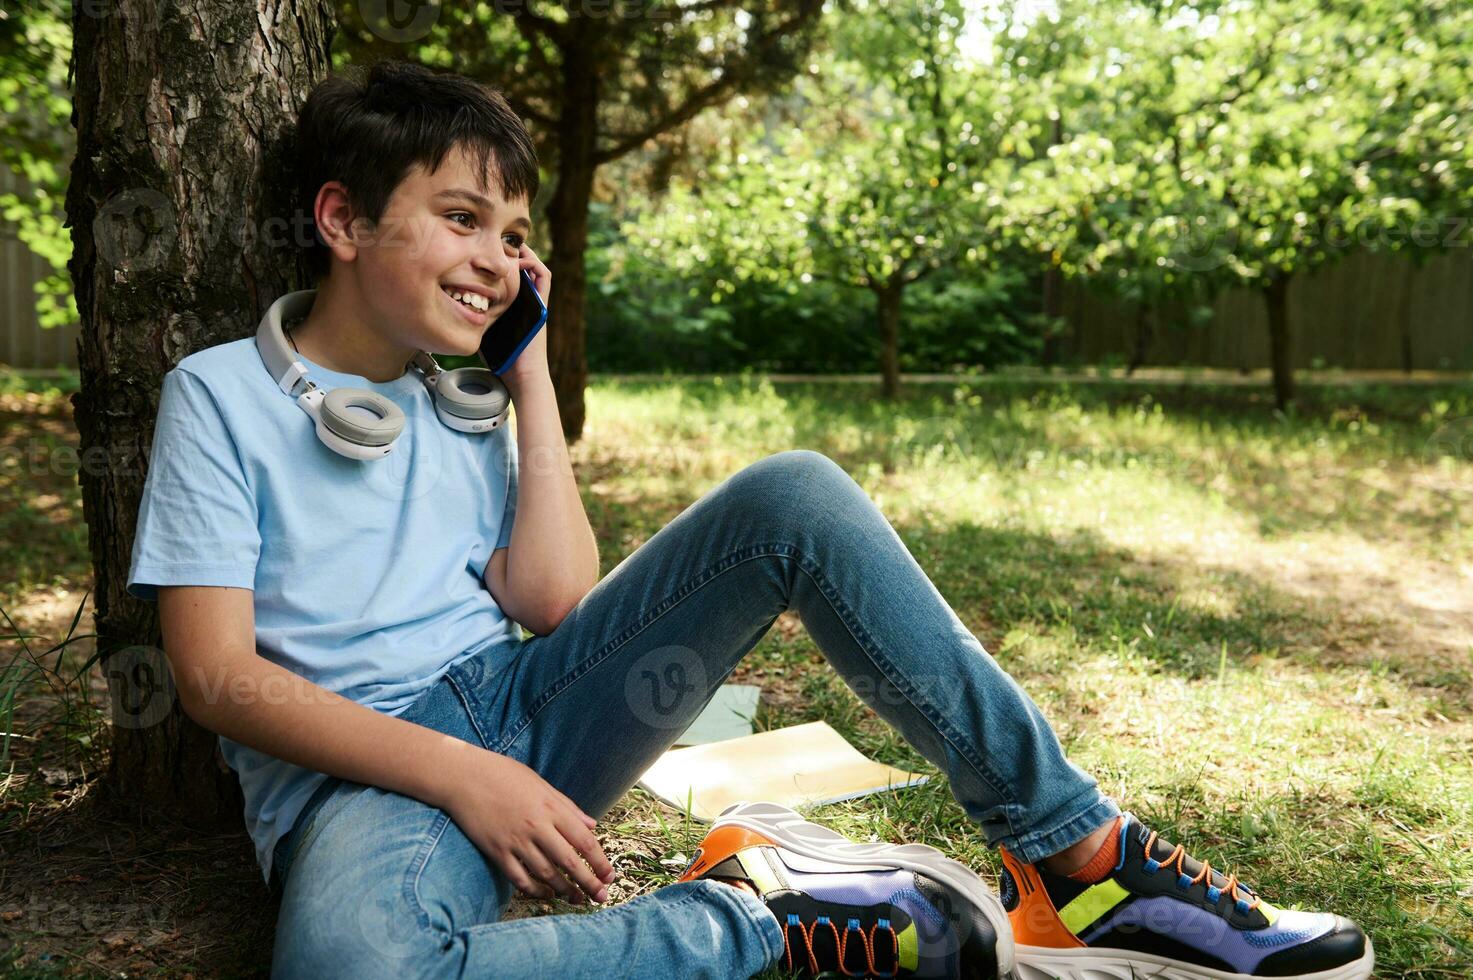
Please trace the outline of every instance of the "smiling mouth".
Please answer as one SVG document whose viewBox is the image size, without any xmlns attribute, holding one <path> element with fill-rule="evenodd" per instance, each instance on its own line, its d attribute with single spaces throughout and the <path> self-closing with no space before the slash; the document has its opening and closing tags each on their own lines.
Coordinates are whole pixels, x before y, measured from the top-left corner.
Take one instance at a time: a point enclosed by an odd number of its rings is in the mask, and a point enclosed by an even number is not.
<svg viewBox="0 0 1473 980">
<path fill-rule="evenodd" d="M 463 297 L 469 298 L 469 302 L 463 299 L 457 300 L 451 293 L 450 289 L 442 285 L 441 290 L 455 305 L 459 307 L 468 315 L 477 320 L 488 317 L 491 305 L 490 300 L 477 294 L 461 293 Z M 484 302 L 488 305 L 484 308 L 473 304 L 477 302 Z"/>
</svg>

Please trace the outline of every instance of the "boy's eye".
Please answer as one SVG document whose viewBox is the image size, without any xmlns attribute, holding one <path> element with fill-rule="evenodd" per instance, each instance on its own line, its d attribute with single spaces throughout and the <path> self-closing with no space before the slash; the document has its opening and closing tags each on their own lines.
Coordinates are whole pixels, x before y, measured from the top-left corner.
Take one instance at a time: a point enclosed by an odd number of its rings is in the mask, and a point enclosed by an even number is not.
<svg viewBox="0 0 1473 980">
<path fill-rule="evenodd" d="M 467 212 L 454 212 L 446 216 L 453 220 L 458 216 L 463 216 L 469 218 L 474 222 L 474 216 Z"/>
<path fill-rule="evenodd" d="M 504 236 L 504 240 L 514 249 L 519 251 L 525 240 L 521 235 L 513 233 Z"/>
</svg>

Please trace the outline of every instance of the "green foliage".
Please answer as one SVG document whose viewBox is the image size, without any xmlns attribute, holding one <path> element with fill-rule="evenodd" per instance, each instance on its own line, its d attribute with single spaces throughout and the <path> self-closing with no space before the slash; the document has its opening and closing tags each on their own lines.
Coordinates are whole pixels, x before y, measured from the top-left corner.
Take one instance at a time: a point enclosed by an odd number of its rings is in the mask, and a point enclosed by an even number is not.
<svg viewBox="0 0 1473 980">
<path fill-rule="evenodd" d="M 587 318 L 589 363 L 598 371 L 740 371 L 744 369 L 796 372 L 868 372 L 873 370 L 879 347 L 869 297 L 863 290 L 778 267 L 756 274 L 726 249 L 673 247 L 636 219 L 619 231 L 612 208 L 595 204 L 591 218 Z M 1013 312 L 1027 283 L 1012 268 L 972 275 L 945 268 L 905 293 L 900 363 L 905 371 L 936 371 L 1029 362 L 1036 352 L 1036 335 L 1014 323 Z M 677 220 L 700 220 L 699 212 L 673 210 Z"/>
<path fill-rule="evenodd" d="M 1473 86 L 1463 51 L 1473 26 L 1467 5 L 1391 0 L 1323 3 L 1289 0 L 1240 5 L 1062 0 L 1057 15 L 995 23 L 1007 39 L 998 58 L 1001 73 L 1028 86 L 1051 120 L 1061 118 L 1062 140 L 1018 173 L 1002 228 L 1024 251 L 1048 255 L 1069 274 L 1098 279 L 1132 301 L 1206 299 L 1224 287 L 1302 273 L 1333 261 L 1354 246 L 1397 248 L 1397 236 L 1380 233 L 1457 213 L 1466 205 L 1473 160 L 1468 115 L 1451 109 Z M 1062 34 L 1067 57 L 1053 51 Z"/>
<path fill-rule="evenodd" d="M 43 326 L 60 326 L 79 320 L 66 268 L 71 252 L 71 235 L 64 227 L 64 201 L 71 142 L 69 123 L 71 107 L 66 84 L 67 66 L 71 51 L 70 4 L 57 0 L 38 0 L 0 18 L 0 154 L 0 160 L 29 185 L 22 193 L 0 193 L 0 214 L 21 241 L 50 264 L 53 272 L 36 285 L 38 318 Z"/>
<path fill-rule="evenodd" d="M 344 2 L 337 61 L 394 54 L 496 82 L 528 121 L 553 177 L 566 93 L 555 84 L 570 57 L 597 58 L 602 87 L 593 150 L 598 171 L 589 255 L 588 342 L 595 368 L 862 370 L 874 365 L 876 295 L 902 289 L 900 356 L 906 370 L 1027 360 L 1039 348 L 1038 273 L 1050 267 L 1141 310 L 1187 308 L 1180 328 L 1196 326 L 1221 290 L 1311 271 L 1358 247 L 1409 252 L 1421 261 L 1456 242 L 1455 224 L 1473 199 L 1472 68 L 1473 6 L 1454 0 L 1274 0 L 1244 5 L 1205 0 L 1090 0 L 884 3 L 854 0 L 827 11 L 813 47 L 806 26 L 764 54 L 759 37 L 778 17 L 713 4 L 711 16 L 660 20 L 610 16 L 593 44 L 582 19 L 554 4 L 544 17 L 510 18 L 488 9 L 444 10 L 419 28 L 371 22 Z M 0 20 L 0 157 L 29 183 L 27 193 L 0 195 L 0 214 L 55 271 L 37 290 L 43 323 L 76 320 L 65 269 L 71 236 L 61 223 L 70 138 L 65 73 L 70 50 L 69 5 L 42 0 Z M 778 68 L 706 98 L 711 64 L 734 76 L 767 57 Z M 666 127 L 678 105 L 706 110 Z"/>
</svg>

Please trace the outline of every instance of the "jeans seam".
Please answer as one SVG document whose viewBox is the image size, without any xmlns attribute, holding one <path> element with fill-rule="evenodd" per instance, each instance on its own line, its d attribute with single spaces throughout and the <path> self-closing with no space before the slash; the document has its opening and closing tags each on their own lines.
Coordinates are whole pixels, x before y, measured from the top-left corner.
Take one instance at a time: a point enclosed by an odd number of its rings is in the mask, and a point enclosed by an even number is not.
<svg viewBox="0 0 1473 980">
<path fill-rule="evenodd" d="M 534 916 L 519 919 L 469 925 L 456 930 L 454 935 L 458 938 L 478 930 L 496 929 L 501 939 L 503 931 L 512 932 L 533 927 L 544 921 L 546 917 Z M 665 910 L 669 911 L 694 903 L 707 901 L 709 896 L 720 894 L 716 889 L 725 889 L 731 886 L 708 880 L 697 880 L 694 884 L 711 886 L 707 888 L 691 888 L 687 896 L 665 905 Z M 770 962 L 775 962 L 779 951 L 775 952 L 755 914 L 736 894 L 727 897 L 740 907 L 742 913 L 761 936 L 761 942 Z M 633 907 L 638 898 L 656 894 L 650 891 L 643 896 L 587 914 L 631 915 L 643 910 Z"/>
<path fill-rule="evenodd" d="M 437 809 L 435 821 L 405 875 L 403 890 L 403 895 L 406 902 L 416 915 L 416 922 L 423 929 L 437 933 L 444 937 L 450 934 L 448 930 L 436 927 L 430 920 L 428 912 L 421 903 L 418 888 L 423 871 L 450 821 L 450 817 L 443 811 Z"/>
<path fill-rule="evenodd" d="M 774 944 L 768 942 L 765 929 L 758 913 L 751 908 L 748 900 L 762 902 L 760 898 L 753 896 L 738 893 L 727 896 L 739 904 L 749 920 L 762 937 L 763 944 L 768 954 L 769 965 L 778 961 L 784 950 L 779 948 Z M 762 903 L 767 914 L 775 919 L 775 914 Z M 720 888 L 728 889 L 732 886 L 716 883 Z M 782 926 L 778 922 L 778 928 L 782 930 Z"/>
<path fill-rule="evenodd" d="M 957 736 L 951 727 L 938 720 L 915 700 L 909 684 L 903 686 L 895 682 L 893 664 L 886 658 L 878 656 L 866 641 L 867 632 L 851 622 L 851 610 L 830 593 L 829 583 L 813 561 L 796 545 L 773 542 L 747 546 L 724 556 L 656 604 L 647 616 L 596 653 L 583 660 L 539 696 L 522 720 L 501 739 L 493 751 L 503 752 L 548 704 L 580 677 L 646 630 L 687 597 L 729 570 L 754 559 L 777 556 L 794 558 L 802 571 L 809 577 L 874 667 L 902 692 L 913 706 L 1005 802 L 1010 811 L 1018 802 L 1001 779 L 978 755 L 974 746 Z"/>
<path fill-rule="evenodd" d="M 492 751 L 502 752 L 515 741 L 543 709 L 574 682 L 649 628 L 691 594 L 726 572 L 748 561 L 788 551 L 796 552 L 796 547 L 782 544 L 746 546 L 719 559 L 650 608 L 645 616 L 599 651 L 587 657 L 542 693 L 519 722 L 499 739 Z M 776 552 L 763 549 L 774 548 Z"/>
<path fill-rule="evenodd" d="M 851 622 L 850 609 L 835 595 L 830 595 L 828 582 L 814 563 L 812 569 L 805 556 L 799 555 L 799 566 L 829 603 L 831 608 L 850 634 L 856 644 L 870 660 L 873 666 L 902 693 L 922 717 L 927 719 L 941 736 L 953 746 L 1000 798 L 1006 800 L 1009 808 L 1016 806 L 1017 800 L 1006 787 L 1006 782 L 984 761 L 971 743 L 959 736 L 944 720 L 933 716 L 920 702 L 916 701 L 908 684 L 904 687 L 895 682 L 895 676 L 902 676 L 888 659 L 877 653 L 868 633 L 855 622 Z"/>
<path fill-rule="evenodd" d="M 1037 830 L 1014 839 L 1013 845 L 1009 848 L 1019 859 L 1029 863 L 1034 863 L 1060 851 L 1081 840 L 1103 823 L 1122 813 L 1118 803 L 1098 791 L 1095 798 L 1086 808 L 1070 816 L 1063 822 L 1048 830 Z M 1104 813 L 1104 820 L 1098 819 L 1096 813 Z M 1042 853 L 1033 854 L 1036 849 Z"/>
<path fill-rule="evenodd" d="M 460 702 L 471 725 L 483 748 L 488 746 L 488 740 L 477 716 L 477 712 L 471 705 L 470 700 L 458 681 L 447 672 L 446 678 L 457 698 Z"/>
</svg>

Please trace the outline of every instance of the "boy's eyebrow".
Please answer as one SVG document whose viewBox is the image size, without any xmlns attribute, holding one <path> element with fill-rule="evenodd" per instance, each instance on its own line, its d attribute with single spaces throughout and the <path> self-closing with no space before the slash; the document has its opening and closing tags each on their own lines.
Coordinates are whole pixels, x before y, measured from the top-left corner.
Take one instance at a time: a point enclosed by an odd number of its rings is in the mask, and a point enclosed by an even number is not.
<svg viewBox="0 0 1473 980">
<path fill-rule="evenodd" d="M 432 197 L 436 199 L 450 199 L 461 200 L 481 208 L 488 213 L 494 211 L 494 203 L 482 195 L 471 190 L 462 188 L 441 190 Z M 521 227 L 529 236 L 533 226 L 527 218 L 519 216 L 510 223 L 514 227 Z"/>
</svg>

